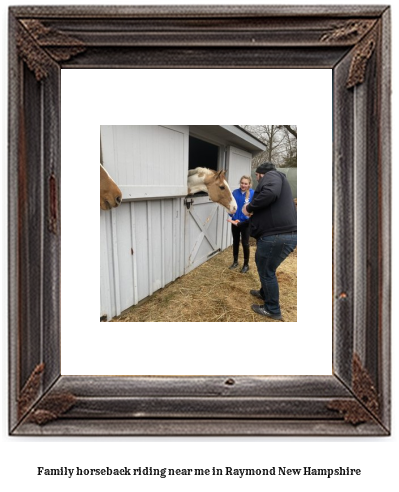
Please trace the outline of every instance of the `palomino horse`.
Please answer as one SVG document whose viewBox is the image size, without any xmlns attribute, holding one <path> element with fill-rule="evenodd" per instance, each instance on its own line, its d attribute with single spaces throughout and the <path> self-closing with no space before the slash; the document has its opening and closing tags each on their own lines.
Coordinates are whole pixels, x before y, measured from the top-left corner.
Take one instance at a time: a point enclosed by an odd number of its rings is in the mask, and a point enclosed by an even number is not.
<svg viewBox="0 0 399 492">
<path fill-rule="evenodd" d="M 100 163 L 100 209 L 107 210 L 119 206 L 122 201 L 122 194 L 120 190 L 108 173 Z"/>
<path fill-rule="evenodd" d="M 188 194 L 190 195 L 202 191 L 207 193 L 212 201 L 220 204 L 227 210 L 229 214 L 234 214 L 237 209 L 237 204 L 225 179 L 225 171 L 223 170 L 219 172 L 205 168 L 198 167 L 192 170 L 189 170 L 188 175 Z"/>
</svg>

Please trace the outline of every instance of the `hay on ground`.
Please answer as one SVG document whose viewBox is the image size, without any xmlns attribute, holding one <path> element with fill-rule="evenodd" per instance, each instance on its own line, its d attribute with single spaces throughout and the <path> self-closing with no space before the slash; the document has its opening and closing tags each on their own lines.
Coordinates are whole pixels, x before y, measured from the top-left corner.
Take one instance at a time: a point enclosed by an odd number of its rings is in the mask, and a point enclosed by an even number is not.
<svg viewBox="0 0 399 492">
<path fill-rule="evenodd" d="M 275 321 L 257 314 L 251 310 L 251 304 L 261 304 L 261 300 L 254 297 L 248 292 L 252 289 L 260 289 L 260 284 L 254 260 L 255 247 L 251 240 L 251 255 L 249 264 L 250 268 L 249 272 L 241 275 L 242 257 L 239 258 L 240 266 L 234 270 L 228 269 L 232 262 L 232 247 L 228 248 L 189 273 L 181 277 L 116 317 L 111 320 L 114 322 L 275 322 Z M 280 290 L 280 302 L 284 322 L 297 322 L 297 254 L 296 250 L 286 258 L 277 271 Z"/>
</svg>

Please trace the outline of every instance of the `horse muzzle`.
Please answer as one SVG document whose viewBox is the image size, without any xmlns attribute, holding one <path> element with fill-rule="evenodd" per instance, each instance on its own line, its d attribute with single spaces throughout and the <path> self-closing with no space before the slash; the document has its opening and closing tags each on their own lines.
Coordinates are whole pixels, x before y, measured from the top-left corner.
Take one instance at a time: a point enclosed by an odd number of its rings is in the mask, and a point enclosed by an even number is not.
<svg viewBox="0 0 399 492">
<path fill-rule="evenodd" d="M 122 196 L 121 194 L 114 197 L 107 199 L 100 199 L 100 208 L 103 210 L 109 210 L 109 209 L 118 207 L 122 202 Z"/>
<path fill-rule="evenodd" d="M 228 210 L 229 208 L 229 214 L 234 214 L 237 210 L 237 204 L 235 200 L 233 200 L 229 205 Z"/>
</svg>

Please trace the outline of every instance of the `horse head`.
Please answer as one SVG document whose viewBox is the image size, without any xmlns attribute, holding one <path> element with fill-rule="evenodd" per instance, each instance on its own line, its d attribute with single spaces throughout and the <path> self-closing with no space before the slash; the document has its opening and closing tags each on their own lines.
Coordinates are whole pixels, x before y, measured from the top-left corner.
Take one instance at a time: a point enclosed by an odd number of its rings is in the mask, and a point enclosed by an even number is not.
<svg viewBox="0 0 399 492">
<path fill-rule="evenodd" d="M 229 214 L 234 214 L 237 209 L 237 204 L 232 194 L 228 184 L 225 178 L 225 171 L 223 170 L 218 172 L 214 171 L 213 174 L 210 174 L 205 177 L 204 182 L 207 188 L 210 199 L 214 202 L 218 203 L 224 207 L 225 207 Z"/>
<path fill-rule="evenodd" d="M 108 173 L 100 163 L 100 208 L 103 210 L 107 210 L 119 206 L 122 201 L 122 194 L 120 190 Z"/>
</svg>

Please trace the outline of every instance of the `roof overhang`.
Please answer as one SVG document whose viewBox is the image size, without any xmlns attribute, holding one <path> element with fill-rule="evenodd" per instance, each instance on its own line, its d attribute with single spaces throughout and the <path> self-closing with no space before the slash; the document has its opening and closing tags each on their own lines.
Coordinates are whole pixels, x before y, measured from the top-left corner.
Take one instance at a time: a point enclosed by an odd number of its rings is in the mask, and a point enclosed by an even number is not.
<svg viewBox="0 0 399 492">
<path fill-rule="evenodd" d="M 253 157 L 266 150 L 266 146 L 259 140 L 244 130 L 235 125 L 190 125 L 190 133 L 194 133 L 203 134 L 204 132 L 211 134 L 226 145 L 238 146 L 238 147 L 251 153 Z"/>
</svg>

